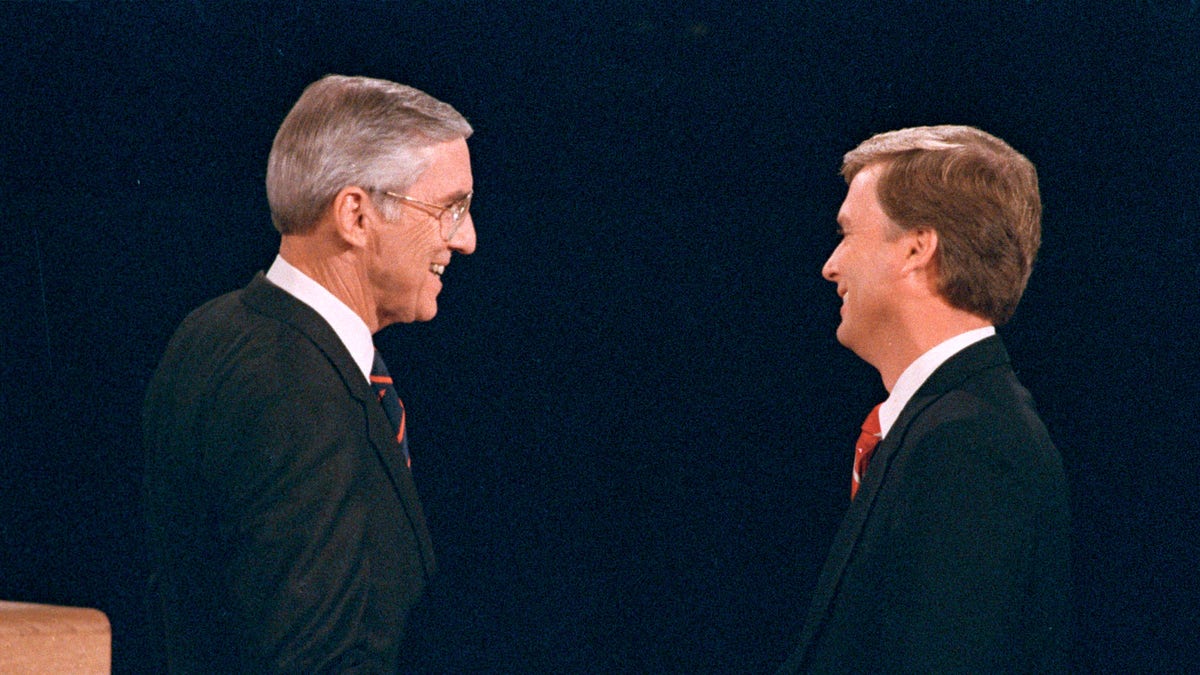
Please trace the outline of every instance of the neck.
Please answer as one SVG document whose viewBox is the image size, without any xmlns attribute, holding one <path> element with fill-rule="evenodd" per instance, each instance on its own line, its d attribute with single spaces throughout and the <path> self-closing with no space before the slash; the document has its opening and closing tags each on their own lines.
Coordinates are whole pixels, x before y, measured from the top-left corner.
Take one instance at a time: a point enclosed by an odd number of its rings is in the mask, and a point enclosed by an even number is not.
<svg viewBox="0 0 1200 675">
<path fill-rule="evenodd" d="M 989 320 L 951 306 L 939 297 L 936 302 L 915 308 L 904 316 L 897 329 L 889 332 L 889 336 L 877 354 L 867 359 L 879 372 L 886 390 L 890 393 L 902 373 L 918 358 L 944 341 L 971 330 L 992 325 Z"/>
<path fill-rule="evenodd" d="M 357 263 L 355 250 L 344 246 L 326 236 L 317 228 L 313 233 L 282 235 L 279 252 L 283 259 L 318 283 L 350 308 L 366 323 L 372 334 L 381 328 L 372 298 L 368 290 L 367 281 Z"/>
</svg>

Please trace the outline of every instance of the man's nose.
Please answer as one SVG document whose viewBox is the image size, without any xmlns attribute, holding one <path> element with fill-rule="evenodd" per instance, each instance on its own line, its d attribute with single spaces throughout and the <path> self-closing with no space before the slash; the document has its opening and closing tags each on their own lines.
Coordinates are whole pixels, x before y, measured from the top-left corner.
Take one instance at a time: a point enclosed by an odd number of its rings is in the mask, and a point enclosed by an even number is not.
<svg viewBox="0 0 1200 675">
<path fill-rule="evenodd" d="M 476 233 L 471 215 L 468 213 L 464 215 L 464 220 L 448 243 L 451 249 L 459 253 L 466 255 L 473 253 L 476 247 L 477 241 Z"/>
<path fill-rule="evenodd" d="M 835 249 L 834 251 L 826 261 L 823 266 L 821 271 L 822 277 L 831 282 L 836 281 L 837 271 L 835 259 L 839 250 Z"/>
</svg>

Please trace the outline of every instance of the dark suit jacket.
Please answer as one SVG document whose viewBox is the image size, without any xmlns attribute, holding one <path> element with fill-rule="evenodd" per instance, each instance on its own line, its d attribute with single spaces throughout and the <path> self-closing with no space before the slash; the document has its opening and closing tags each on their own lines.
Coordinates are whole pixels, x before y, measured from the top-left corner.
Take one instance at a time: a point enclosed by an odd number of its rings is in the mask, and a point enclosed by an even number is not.
<svg viewBox="0 0 1200 675">
<path fill-rule="evenodd" d="M 244 289 L 215 299 L 187 317 L 172 339 L 150 385 L 144 409 L 144 436 L 147 453 L 145 504 L 152 561 L 151 610 L 163 631 L 172 672 L 395 672 L 408 611 L 419 597 L 436 565 L 418 496 L 390 423 L 362 373 L 329 325 L 313 310 L 259 275 Z"/>
<path fill-rule="evenodd" d="M 818 581 L 800 644 L 779 672 L 964 672 L 1054 672 L 1066 669 L 1070 634 L 1069 513 L 1063 465 L 1026 391 L 1016 380 L 1000 338 L 990 337 L 965 349 L 936 370 L 909 402 L 875 452 L 859 492 L 845 516 Z"/>
</svg>

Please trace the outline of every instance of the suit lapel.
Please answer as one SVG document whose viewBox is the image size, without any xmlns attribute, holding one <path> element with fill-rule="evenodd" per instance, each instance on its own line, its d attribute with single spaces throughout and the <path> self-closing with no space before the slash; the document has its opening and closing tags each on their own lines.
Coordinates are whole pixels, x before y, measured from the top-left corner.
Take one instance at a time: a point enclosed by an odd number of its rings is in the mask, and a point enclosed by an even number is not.
<svg viewBox="0 0 1200 675">
<path fill-rule="evenodd" d="M 345 346 L 329 324 L 315 310 L 268 281 L 260 272 L 243 291 L 242 299 L 247 306 L 295 328 L 320 349 L 338 373 L 349 395 L 362 405 L 367 419 L 368 435 L 375 453 L 385 470 L 408 519 L 408 523 L 418 540 L 427 573 L 432 573 L 435 565 L 429 533 L 412 475 L 405 462 L 391 423 L 367 381 Z"/>
<path fill-rule="evenodd" d="M 967 378 L 980 370 L 1010 362 L 1008 355 L 998 336 L 992 336 L 969 346 L 943 363 L 926 381 L 904 407 L 900 415 L 874 453 L 868 470 L 857 495 L 843 519 L 817 583 L 799 647 L 788 664 L 798 667 L 822 628 L 841 582 L 842 577 L 873 508 L 881 485 L 888 473 L 888 469 L 914 421 L 935 401 Z"/>
<path fill-rule="evenodd" d="M 950 358 L 931 374 L 906 405 L 878 449 L 872 463 L 878 462 L 885 468 L 881 471 L 868 471 L 870 484 L 869 497 L 873 500 L 895 453 L 901 447 L 913 423 L 930 405 L 948 392 L 960 386 L 964 380 L 985 369 L 1009 363 L 1009 357 L 999 336 L 992 336 L 969 346 Z M 865 481 L 861 489 L 868 488 Z"/>
</svg>

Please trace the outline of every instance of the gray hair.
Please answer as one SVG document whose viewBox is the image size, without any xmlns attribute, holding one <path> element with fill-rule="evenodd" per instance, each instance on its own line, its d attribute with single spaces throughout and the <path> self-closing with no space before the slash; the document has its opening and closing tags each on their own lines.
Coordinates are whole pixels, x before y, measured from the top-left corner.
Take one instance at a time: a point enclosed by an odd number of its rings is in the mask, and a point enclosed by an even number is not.
<svg viewBox="0 0 1200 675">
<path fill-rule="evenodd" d="M 328 75 L 308 86 L 285 118 L 276 135 L 269 155 L 266 179 L 267 196 L 274 225 L 282 234 L 300 234 L 312 229 L 339 190 L 352 184 L 367 190 L 407 190 L 429 166 L 431 146 L 471 136 L 473 127 L 453 107 L 411 87 L 380 79 Z M 392 204 L 385 202 L 380 207 L 386 217 L 394 217 Z"/>
</svg>

